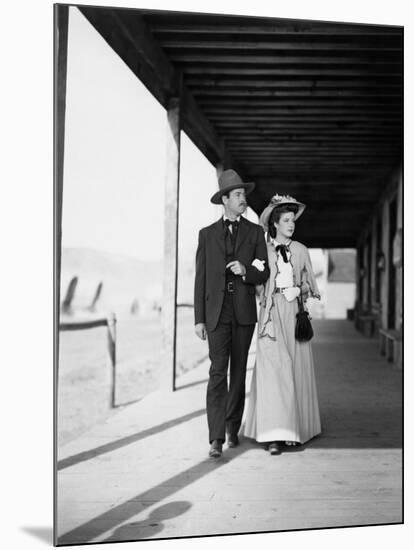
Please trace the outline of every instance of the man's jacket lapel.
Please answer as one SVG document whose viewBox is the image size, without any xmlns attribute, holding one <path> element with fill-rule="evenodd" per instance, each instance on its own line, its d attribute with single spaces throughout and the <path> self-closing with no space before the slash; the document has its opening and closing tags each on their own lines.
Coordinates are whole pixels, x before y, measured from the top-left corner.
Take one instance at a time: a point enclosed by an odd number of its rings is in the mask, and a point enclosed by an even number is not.
<svg viewBox="0 0 414 550">
<path fill-rule="evenodd" d="M 217 242 L 220 249 L 224 256 L 225 252 L 225 248 L 224 231 L 222 219 L 221 218 L 211 227 L 213 227 L 213 231 L 214 237 Z"/>
<path fill-rule="evenodd" d="M 248 225 L 243 217 L 241 217 L 239 227 L 237 233 L 235 248 L 235 254 L 237 254 L 239 248 L 247 236 L 249 232 L 249 230 Z"/>
</svg>

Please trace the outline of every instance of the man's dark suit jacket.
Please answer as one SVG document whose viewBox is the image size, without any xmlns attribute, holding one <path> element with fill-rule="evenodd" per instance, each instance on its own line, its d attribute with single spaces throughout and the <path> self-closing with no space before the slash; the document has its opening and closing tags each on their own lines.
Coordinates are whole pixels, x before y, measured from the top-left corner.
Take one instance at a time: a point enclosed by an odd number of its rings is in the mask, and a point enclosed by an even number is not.
<svg viewBox="0 0 414 550">
<path fill-rule="evenodd" d="M 205 323 L 208 331 L 212 331 L 216 328 L 222 308 L 225 290 L 226 274 L 225 233 L 222 218 L 211 225 L 200 230 L 198 247 L 196 255 L 196 267 L 194 301 L 195 319 L 195 324 Z M 255 285 L 265 283 L 269 276 L 268 258 L 263 229 L 259 226 L 241 217 L 236 239 L 234 258 L 246 267 L 245 282 L 241 276 L 235 276 L 233 302 L 235 315 L 238 323 L 243 325 L 256 324 L 257 318 L 255 291 Z M 264 270 L 260 271 L 251 264 L 255 259 L 264 260 Z"/>
</svg>

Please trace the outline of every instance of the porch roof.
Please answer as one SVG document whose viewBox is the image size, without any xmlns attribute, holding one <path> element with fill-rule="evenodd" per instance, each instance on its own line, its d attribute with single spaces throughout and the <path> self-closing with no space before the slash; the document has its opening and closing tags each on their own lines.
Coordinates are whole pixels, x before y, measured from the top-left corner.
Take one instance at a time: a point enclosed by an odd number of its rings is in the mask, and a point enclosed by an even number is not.
<svg viewBox="0 0 414 550">
<path fill-rule="evenodd" d="M 288 193 L 308 204 L 305 223 L 298 224 L 297 237 L 311 247 L 354 247 L 360 232 L 395 170 L 401 164 L 402 138 L 403 27 L 338 23 L 240 16 L 230 16 L 120 8 L 78 7 L 112 48 L 165 108 L 171 98 L 181 96 L 183 129 L 212 163 L 235 168 L 246 181 L 256 181 L 256 189 L 249 197 L 251 206 L 259 215 L 273 193 Z"/>
</svg>

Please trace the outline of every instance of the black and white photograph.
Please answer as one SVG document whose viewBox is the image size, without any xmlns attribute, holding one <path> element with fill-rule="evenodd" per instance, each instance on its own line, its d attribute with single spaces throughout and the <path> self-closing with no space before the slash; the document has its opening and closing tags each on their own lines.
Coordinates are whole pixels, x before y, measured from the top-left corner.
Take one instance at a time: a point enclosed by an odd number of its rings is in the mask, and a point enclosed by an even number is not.
<svg viewBox="0 0 414 550">
<path fill-rule="evenodd" d="M 187 538 L 216 537 L 273 533 L 276 546 L 281 532 L 400 525 L 404 523 L 403 481 L 404 261 L 404 24 L 343 20 L 277 17 L 174 9 L 156 9 L 149 3 L 135 7 L 53 4 L 54 294 L 54 545 L 61 546 Z"/>
</svg>

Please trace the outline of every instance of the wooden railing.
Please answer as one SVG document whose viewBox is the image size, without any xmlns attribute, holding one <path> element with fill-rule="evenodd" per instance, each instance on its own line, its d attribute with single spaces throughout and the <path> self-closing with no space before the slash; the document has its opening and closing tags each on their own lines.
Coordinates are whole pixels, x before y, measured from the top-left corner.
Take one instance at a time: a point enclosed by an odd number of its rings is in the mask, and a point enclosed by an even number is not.
<svg viewBox="0 0 414 550">
<path fill-rule="evenodd" d="M 69 321 L 71 320 L 66 320 L 60 323 L 59 327 L 60 331 L 69 331 L 90 329 L 103 326 L 107 326 L 107 336 L 108 350 L 110 359 L 111 375 L 110 404 L 111 409 L 116 407 L 115 399 L 116 393 L 116 317 L 113 313 L 106 317 L 93 319 L 77 320 Z"/>
</svg>

